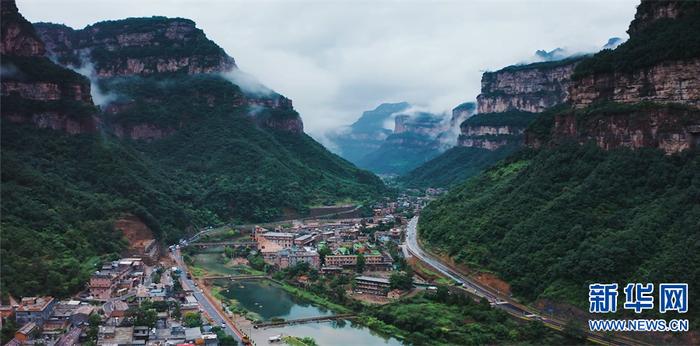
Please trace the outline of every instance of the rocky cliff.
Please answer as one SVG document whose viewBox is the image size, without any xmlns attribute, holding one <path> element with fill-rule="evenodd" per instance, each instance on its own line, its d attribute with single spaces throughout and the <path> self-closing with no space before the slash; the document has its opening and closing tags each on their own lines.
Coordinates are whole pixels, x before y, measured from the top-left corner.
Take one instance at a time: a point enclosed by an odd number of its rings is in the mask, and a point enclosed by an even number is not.
<svg viewBox="0 0 700 346">
<path fill-rule="evenodd" d="M 592 141 L 605 150 L 620 147 L 638 148 L 645 147 L 656 147 L 670 154 L 697 146 L 696 130 L 700 123 L 700 3 L 696 2 L 661 1 L 645 1 L 638 6 L 636 15 L 629 28 L 630 39 L 613 50 L 605 50 L 583 61 L 575 67 L 569 92 L 569 100 L 573 109 L 553 112 L 538 120 L 538 125 L 528 130 L 527 143 L 532 146 L 540 146 L 548 141 L 556 143 L 568 138 L 581 142 Z"/>
<path fill-rule="evenodd" d="M 518 146 L 522 144 L 523 140 L 523 134 L 529 122 L 535 118 L 535 114 L 529 112 L 515 111 L 507 111 L 509 112 L 478 114 L 471 117 L 464 121 L 460 126 L 461 132 L 458 139 L 458 145 L 462 147 L 480 148 L 490 150 L 495 150 L 505 146 L 512 145 Z"/>
<path fill-rule="evenodd" d="M 496 113 L 515 110 L 537 113 L 553 106 L 567 102 L 569 95 L 569 89 L 573 72 L 576 65 L 582 58 L 578 57 L 557 61 L 537 63 L 526 65 L 518 65 L 510 66 L 495 72 L 487 72 L 482 75 L 481 88 L 481 94 L 477 97 L 478 105 L 478 113 Z"/>
<path fill-rule="evenodd" d="M 459 105 L 452 110 L 452 116 L 450 120 L 450 127 L 453 128 L 459 129 L 459 127 L 464 121 L 475 113 L 476 109 L 476 104 L 473 102 L 466 102 Z"/>
<path fill-rule="evenodd" d="M 175 110 L 170 119 L 155 119 L 149 116 L 148 108 L 161 107 L 169 99 L 168 91 L 154 79 L 171 80 L 186 84 L 193 83 L 199 85 L 200 75 L 223 80 L 209 83 L 218 84 L 218 89 L 210 86 L 199 88 L 188 96 L 187 91 L 177 90 L 184 97 L 197 98 L 204 107 L 213 108 L 222 103 L 241 109 L 246 109 L 252 120 L 260 126 L 297 134 L 303 133 L 303 121 L 293 109 L 291 100 L 268 89 L 252 91 L 238 87 L 232 88 L 225 84 L 237 83 L 238 70 L 233 58 L 226 54 L 223 49 L 210 40 L 191 20 L 179 18 L 151 17 L 99 22 L 79 30 L 63 25 L 48 23 L 35 23 L 39 35 L 46 45 L 47 54 L 54 60 L 89 76 L 101 95 L 101 105 L 107 116 L 98 123 L 119 137 L 140 140 L 156 140 L 172 135 L 190 121 L 197 121 L 189 116 L 186 105 Z M 161 93 L 144 97 L 147 88 L 163 89 Z M 144 90 L 136 92 L 127 85 L 142 85 Z M 257 114 L 266 115 L 258 119 Z M 283 114 L 279 119 L 273 116 Z"/>
<path fill-rule="evenodd" d="M 661 19 L 675 19 L 682 15 L 685 11 L 684 6 L 692 5 L 681 1 L 661 0 L 656 0 L 652 1 L 648 0 L 643 0 L 638 7 L 633 20 L 630 24 L 628 31 L 627 31 L 630 36 L 635 35 L 651 25 Z"/>
<path fill-rule="evenodd" d="M 700 58 L 666 61 L 630 72 L 617 72 L 588 75 L 580 78 L 570 87 L 570 100 L 575 108 L 584 108 L 596 102 L 609 101 L 630 104 L 648 101 L 666 103 L 680 103 L 700 108 Z"/>
<path fill-rule="evenodd" d="M 2 42 L 0 46 L 2 57 L 2 80 L 0 88 L 3 105 L 2 117 L 10 122 L 23 123 L 31 123 L 41 128 L 48 128 L 65 131 L 74 134 L 86 132 L 92 132 L 96 130 L 95 110 L 90 93 L 90 85 L 87 79 L 74 72 L 58 66 L 45 57 L 45 47 L 32 26 L 19 12 L 14 0 L 2 0 Z"/>
<path fill-rule="evenodd" d="M 226 54 L 223 49 L 207 38 L 201 29 L 196 28 L 195 23 L 191 20 L 180 18 L 152 17 L 99 22 L 78 31 L 63 25 L 47 23 L 36 23 L 37 32 L 46 44 L 48 52 L 62 63 L 81 66 L 85 59 L 94 64 L 95 74 L 100 77 L 108 77 L 130 75 L 147 75 L 157 73 L 168 73 L 183 72 L 188 74 L 222 72 L 228 71 L 236 67 L 234 59 Z"/>
<path fill-rule="evenodd" d="M 2 0 L 0 7 L 0 13 L 2 21 L 2 27 L 1 32 L 2 36 L 0 44 L 0 53 L 4 54 L 20 56 L 43 56 L 45 51 L 44 45 L 38 37 L 32 25 L 20 14 L 14 0 Z"/>
</svg>

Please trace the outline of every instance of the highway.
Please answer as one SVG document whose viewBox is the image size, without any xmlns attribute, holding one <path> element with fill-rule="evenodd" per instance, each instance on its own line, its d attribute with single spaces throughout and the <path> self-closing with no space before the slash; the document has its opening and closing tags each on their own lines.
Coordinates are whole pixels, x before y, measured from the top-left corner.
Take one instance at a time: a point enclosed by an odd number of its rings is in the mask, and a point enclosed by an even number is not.
<svg viewBox="0 0 700 346">
<path fill-rule="evenodd" d="M 541 313 L 530 308 L 526 309 L 520 305 L 514 302 L 508 297 L 492 290 L 481 285 L 471 278 L 456 271 L 445 264 L 439 259 L 423 250 L 419 245 L 417 237 L 417 226 L 419 217 L 415 216 L 409 221 L 406 234 L 406 246 L 411 253 L 422 261 L 428 264 L 446 276 L 455 281 L 456 284 L 462 283 L 462 289 L 474 295 L 487 299 L 493 307 L 501 309 L 514 316 L 523 319 L 532 319 L 525 316 L 540 315 L 535 318 L 540 319 L 544 324 L 554 329 L 563 330 L 565 323 L 564 321 L 540 317 Z M 617 337 L 613 340 L 605 339 L 597 334 L 584 330 L 589 340 L 596 343 L 607 345 L 621 345 L 642 344 L 641 342 L 625 337 Z"/>
<path fill-rule="evenodd" d="M 209 300 L 207 296 L 204 295 L 199 287 L 195 286 L 193 281 L 186 276 L 187 268 L 183 260 L 179 248 L 171 252 L 171 256 L 184 273 L 179 277 L 184 290 L 191 290 L 195 298 L 200 306 L 209 317 L 214 321 L 215 325 L 219 326 L 226 325 L 223 329 L 226 334 L 234 337 L 239 344 L 242 344 L 242 340 L 243 336 L 242 333 L 225 319 L 214 306 L 215 303 Z"/>
</svg>

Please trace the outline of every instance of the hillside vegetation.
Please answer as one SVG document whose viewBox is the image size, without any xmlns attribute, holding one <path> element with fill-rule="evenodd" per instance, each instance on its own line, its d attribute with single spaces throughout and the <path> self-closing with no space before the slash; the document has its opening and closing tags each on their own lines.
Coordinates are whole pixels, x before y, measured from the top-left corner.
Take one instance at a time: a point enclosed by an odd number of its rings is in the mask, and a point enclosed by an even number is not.
<svg viewBox="0 0 700 346">
<path fill-rule="evenodd" d="M 238 87 L 218 77 L 196 76 L 160 76 L 149 78 L 135 77 L 121 78 L 102 82 L 104 90 L 127 102 L 123 113 L 101 115 L 108 127 L 147 124 L 176 131 L 165 138 L 149 141 L 116 138 L 107 131 L 95 134 L 68 135 L 63 132 L 4 122 L 2 128 L 2 291 L 21 296 L 40 294 L 66 295 L 81 288 L 98 259 L 112 257 L 125 247 L 120 232 L 113 229 L 113 221 L 125 213 L 136 214 L 153 230 L 157 237 L 168 243 L 175 241 L 190 228 L 226 222 L 256 222 L 281 218 L 285 211 L 305 212 L 310 205 L 326 204 L 341 200 L 363 201 L 383 194 L 386 188 L 377 177 L 332 154 L 308 136 L 259 126 L 254 115 L 246 106 L 236 106 L 234 100 L 241 95 Z M 264 111 L 257 116 L 283 117 L 293 109 L 272 112 Z"/>
<path fill-rule="evenodd" d="M 454 147 L 411 171 L 399 179 L 405 186 L 414 188 L 437 187 L 449 187 L 461 183 L 484 170 L 500 160 L 506 157 L 517 149 L 517 144 L 500 148 L 494 151 L 480 148 L 462 147 Z"/>
<path fill-rule="evenodd" d="M 520 152 L 451 191 L 447 195 L 432 203 L 423 212 L 419 223 L 420 234 L 431 246 L 470 266 L 494 271 L 510 283 L 515 294 L 526 301 L 548 298 L 571 303 L 585 309 L 587 305 L 588 284 L 596 282 L 616 282 L 620 284 L 631 282 L 700 282 L 700 153 L 696 150 L 668 156 L 654 149 L 604 151 L 595 146 L 565 143 L 553 148 Z M 690 295 L 690 306 L 700 305 L 698 296 Z M 698 311 L 687 314 L 698 327 Z"/>
</svg>

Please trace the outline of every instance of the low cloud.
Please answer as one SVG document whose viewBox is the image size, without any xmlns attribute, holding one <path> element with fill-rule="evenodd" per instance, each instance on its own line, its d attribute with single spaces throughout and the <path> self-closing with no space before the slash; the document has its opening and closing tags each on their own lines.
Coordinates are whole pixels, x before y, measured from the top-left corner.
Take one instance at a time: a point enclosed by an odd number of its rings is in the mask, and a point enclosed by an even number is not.
<svg viewBox="0 0 700 346">
<path fill-rule="evenodd" d="M 235 68 L 227 72 L 222 73 L 221 75 L 228 80 L 240 87 L 244 93 L 255 96 L 270 96 L 274 94 L 274 91 L 264 85 L 254 76 L 250 74 L 244 72 L 239 69 Z"/>
<path fill-rule="evenodd" d="M 91 62 L 84 58 L 80 60 L 82 65 L 80 67 L 70 66 L 68 67 L 86 77 L 90 80 L 91 88 L 91 95 L 94 103 L 100 107 L 104 107 L 108 105 L 117 99 L 118 95 L 114 93 L 108 92 L 103 91 L 99 85 L 97 75 L 96 75 L 94 66 Z"/>
<path fill-rule="evenodd" d="M 172 0 L 101 2 L 74 0 L 69 5 L 49 0 L 18 0 L 20 9 L 29 20 L 60 22 L 79 28 L 101 20 L 158 15 L 190 18 L 214 41 L 236 59 L 237 65 L 269 88 L 292 99 L 304 121 L 306 130 L 319 140 L 327 130 L 351 124 L 366 110 L 374 109 L 379 103 L 405 101 L 415 104 L 427 104 L 431 110 L 449 110 L 462 102 L 474 99 L 479 92 L 481 73 L 495 70 L 532 57 L 536 49 L 566 47 L 573 52 L 595 51 L 611 36 L 627 37 L 625 32 L 640 0 L 504 1 L 476 0 L 468 1 L 417 2 L 375 1 L 371 2 L 317 1 L 306 2 L 271 0 L 267 1 Z"/>
</svg>

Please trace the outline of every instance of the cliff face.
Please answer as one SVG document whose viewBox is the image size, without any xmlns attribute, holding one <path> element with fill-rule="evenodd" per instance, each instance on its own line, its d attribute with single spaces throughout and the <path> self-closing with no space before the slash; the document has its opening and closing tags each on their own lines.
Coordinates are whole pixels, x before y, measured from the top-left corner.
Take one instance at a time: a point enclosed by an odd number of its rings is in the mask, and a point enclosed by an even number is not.
<svg viewBox="0 0 700 346">
<path fill-rule="evenodd" d="M 536 117 L 533 113 L 517 111 L 507 111 L 509 112 L 497 113 L 478 114 L 464 121 L 461 125 L 461 133 L 458 139 L 458 145 L 464 147 L 479 148 L 491 150 L 495 150 L 508 145 L 520 145 L 523 141 L 523 134 L 527 125 Z"/>
<path fill-rule="evenodd" d="M 487 72 L 482 75 L 481 94 L 477 97 L 478 105 L 478 113 L 498 113 L 513 110 L 518 110 L 536 113 L 541 112 L 547 108 L 566 102 L 569 95 L 568 89 L 571 84 L 571 76 L 576 65 L 580 61 L 579 57 L 560 61 L 539 63 L 521 66 L 511 66 L 495 72 Z"/>
<path fill-rule="evenodd" d="M 223 49 L 207 38 L 205 34 L 190 20 L 179 18 L 151 17 L 99 22 L 78 31 L 64 25 L 45 23 L 35 24 L 39 35 L 46 45 L 48 55 L 65 66 L 79 69 L 90 76 L 95 85 L 101 85 L 100 92 L 110 95 L 100 104 L 109 116 L 99 123 L 119 137 L 140 140 L 154 140 L 170 136 L 192 121 L 198 121 L 190 115 L 197 110 L 183 106 L 168 119 L 154 119 L 148 116 L 148 107 L 162 107 L 164 102 L 172 102 L 165 87 L 160 94 L 148 94 L 147 89 L 157 88 L 161 85 L 155 81 L 148 82 L 148 78 L 153 77 L 184 84 L 195 83 L 201 76 L 236 81 L 226 73 L 237 73 L 237 68 L 233 58 L 226 54 Z M 293 111 L 292 100 L 270 91 L 263 94 L 240 89 L 234 90 L 220 81 L 214 86 L 198 88 L 190 93 L 179 89 L 183 97 L 197 98 L 199 106 L 210 109 L 216 108 L 222 104 L 247 111 L 259 126 L 285 131 L 296 134 L 303 133 L 303 123 L 298 114 Z M 124 88 L 126 84 L 138 85 L 147 84 L 143 89 L 134 92 L 133 88 Z M 280 118 L 269 115 L 271 109 L 274 114 L 285 114 Z M 264 117 L 256 117 L 260 113 L 269 113 Z"/>
<path fill-rule="evenodd" d="M 72 134 L 96 131 L 96 123 L 89 82 L 76 73 L 56 65 L 44 57 L 45 51 L 44 45 L 29 22 L 19 13 L 14 0 L 2 0 L 2 41 L 0 48 L 2 55 L 2 80 L 0 89 L 3 105 L 2 117 L 11 122 L 33 124 L 38 127 L 65 131 Z"/>
<path fill-rule="evenodd" d="M 570 99 L 574 107 L 583 108 L 596 102 L 605 101 L 611 101 L 630 104 L 645 101 L 665 103 L 671 102 L 685 104 L 700 108 L 700 58 L 686 60 L 669 61 L 631 72 L 596 74 L 585 76 L 572 85 L 570 91 Z"/>
<path fill-rule="evenodd" d="M 581 62 L 575 69 L 569 92 L 572 109 L 551 114 L 526 136 L 528 145 L 540 146 L 548 142 L 557 143 L 568 137 L 579 142 L 593 141 L 602 148 L 609 149 L 620 147 L 638 148 L 647 147 L 659 148 L 669 154 L 697 146 L 697 129 L 700 124 L 700 3 L 676 1 L 645 1 L 638 6 L 636 15 L 629 28 L 630 39 L 614 50 L 605 50 Z M 550 128 L 543 134 L 539 129 Z"/>
<path fill-rule="evenodd" d="M 679 17 L 683 11 L 681 8 L 683 3 L 679 1 L 659 0 L 649 1 L 651 0 L 642 0 L 641 4 L 639 5 L 634 19 L 631 23 L 627 32 L 631 36 L 638 33 L 660 19 L 666 18 L 669 19 L 674 19 Z"/>
<path fill-rule="evenodd" d="M 2 0 L 0 7 L 0 13 L 2 21 L 2 30 L 1 28 L 2 38 L 0 44 L 0 53 L 4 54 L 20 56 L 43 56 L 45 51 L 44 45 L 36 34 L 30 23 L 20 14 L 14 0 Z"/>
<path fill-rule="evenodd" d="M 473 102 L 465 102 L 456 107 L 452 111 L 452 116 L 450 120 L 450 128 L 458 128 L 464 121 L 475 113 L 476 109 L 476 104 Z"/>
<path fill-rule="evenodd" d="M 548 135 L 542 136 L 532 131 L 526 134 L 528 146 L 539 147 L 546 144 L 555 145 L 567 140 L 574 140 L 580 143 L 595 142 L 599 147 L 607 150 L 619 147 L 624 147 L 635 149 L 647 147 L 658 148 L 669 154 L 700 146 L 700 110 L 691 107 L 674 104 L 664 104 L 647 103 L 631 106 L 617 106 L 617 108 L 605 109 L 572 110 L 553 114 Z"/>
<path fill-rule="evenodd" d="M 668 153 L 676 153 L 700 145 L 700 123 L 694 125 L 691 119 L 700 120 L 700 111 L 686 109 L 682 110 L 670 108 L 658 108 L 654 109 L 641 110 L 612 115 L 599 120 L 589 119 L 581 123 L 577 121 L 574 114 L 558 115 L 555 120 L 554 133 L 554 139 L 567 138 L 577 138 L 581 143 L 592 141 L 605 150 L 620 147 L 626 147 L 634 149 L 646 147 L 656 147 Z"/>
<path fill-rule="evenodd" d="M 96 23 L 80 30 L 74 30 L 66 26 L 46 23 L 37 23 L 36 28 L 41 38 L 46 44 L 49 53 L 63 63 L 80 66 L 83 62 L 81 58 L 88 58 L 94 65 L 96 76 L 107 77 L 131 75 L 148 75 L 156 73 L 184 72 L 189 74 L 221 72 L 228 71 L 236 67 L 234 59 L 229 56 L 217 45 L 208 39 L 201 30 L 197 29 L 193 21 L 180 18 L 150 17 L 152 18 L 134 18 Z"/>
</svg>

